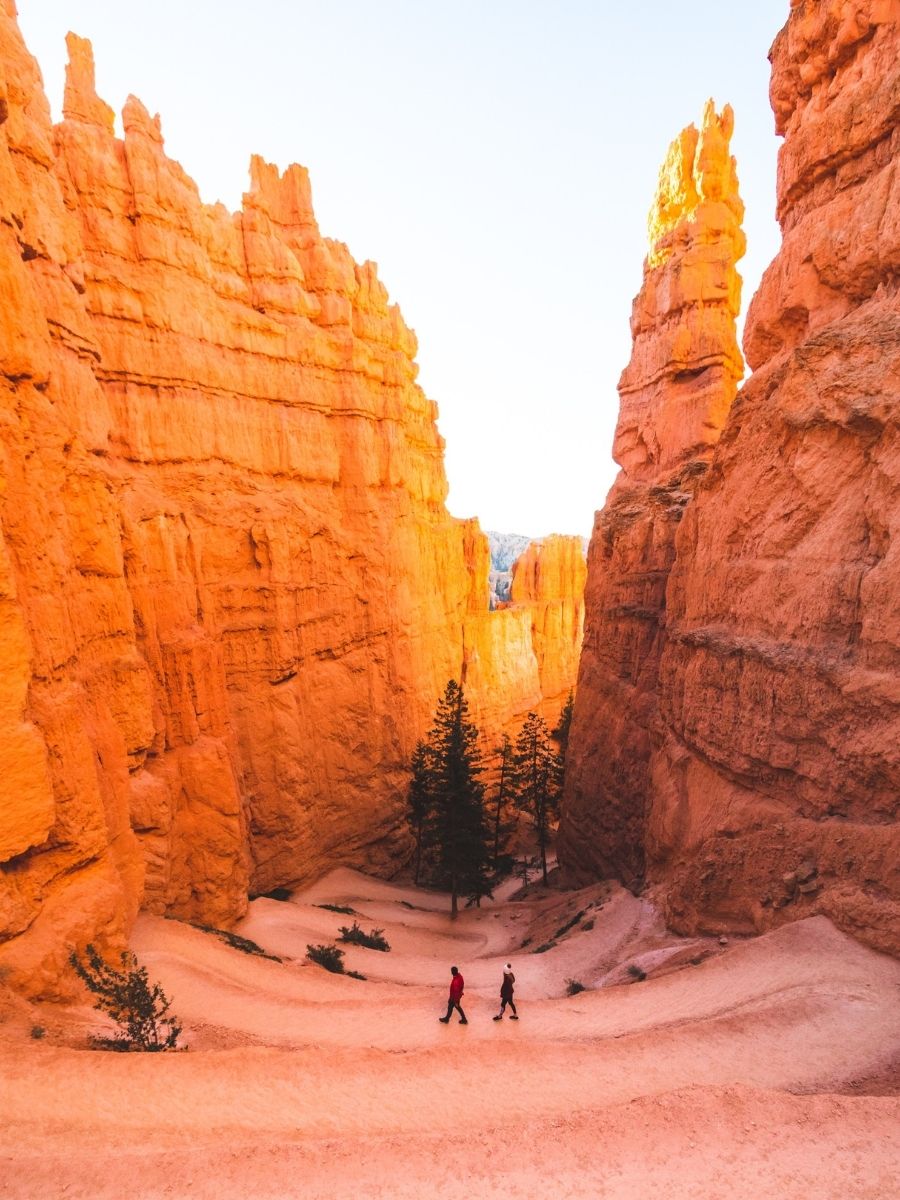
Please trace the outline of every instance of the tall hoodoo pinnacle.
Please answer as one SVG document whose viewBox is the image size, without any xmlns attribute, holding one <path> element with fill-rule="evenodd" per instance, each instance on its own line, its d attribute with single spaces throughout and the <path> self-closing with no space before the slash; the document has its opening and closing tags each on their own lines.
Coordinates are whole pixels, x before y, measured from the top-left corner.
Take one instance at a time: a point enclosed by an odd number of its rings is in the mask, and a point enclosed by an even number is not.
<svg viewBox="0 0 900 1200">
<path fill-rule="evenodd" d="M 735 335 L 741 284 L 735 265 L 746 249 L 736 168 L 729 147 L 734 118 L 728 105 L 719 114 L 709 101 L 699 129 L 690 125 L 669 145 L 648 221 L 650 241 L 642 287 L 632 306 L 633 356 L 619 381 L 620 411 L 613 452 L 622 469 L 595 524 L 588 562 L 585 631 L 574 717 L 575 753 L 570 752 L 560 850 L 569 867 L 590 872 L 600 864 L 632 880 L 643 875 L 643 818 L 651 741 L 656 728 L 658 668 L 665 639 L 665 596 L 678 522 L 711 457 L 731 407 L 744 367 Z"/>
</svg>

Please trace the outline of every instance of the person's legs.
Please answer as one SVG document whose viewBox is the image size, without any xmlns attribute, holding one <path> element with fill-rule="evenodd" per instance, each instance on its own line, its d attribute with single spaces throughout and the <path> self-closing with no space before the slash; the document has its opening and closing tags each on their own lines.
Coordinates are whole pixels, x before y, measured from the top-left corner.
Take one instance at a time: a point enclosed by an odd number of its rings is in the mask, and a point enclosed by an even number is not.
<svg viewBox="0 0 900 1200">
<path fill-rule="evenodd" d="M 447 1012 L 446 1016 L 439 1018 L 442 1023 L 449 1023 L 451 1014 L 454 1006 L 454 1002 L 450 999 L 448 1002 Z"/>
<path fill-rule="evenodd" d="M 467 1024 L 467 1019 L 463 1010 L 460 1003 L 456 1002 L 455 1006 L 460 1016 L 460 1023 Z"/>
<path fill-rule="evenodd" d="M 516 1006 L 514 1001 L 511 997 L 508 1002 L 510 1007 L 512 1011 L 512 1017 L 509 1019 L 517 1019 L 517 1011 Z"/>
</svg>

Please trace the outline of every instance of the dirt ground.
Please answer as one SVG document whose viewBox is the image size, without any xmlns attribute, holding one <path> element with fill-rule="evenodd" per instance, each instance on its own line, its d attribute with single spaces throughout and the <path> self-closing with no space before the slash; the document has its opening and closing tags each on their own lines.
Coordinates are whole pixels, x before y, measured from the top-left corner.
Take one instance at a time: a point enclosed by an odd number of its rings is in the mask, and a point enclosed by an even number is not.
<svg viewBox="0 0 900 1200">
<path fill-rule="evenodd" d="M 900 1198 L 900 964 L 866 949 L 818 917 L 748 940 L 679 939 L 666 932 L 655 909 L 617 888 L 601 885 L 575 893 L 513 895 L 514 884 L 451 923 L 444 897 L 341 870 L 288 901 L 257 899 L 237 931 L 283 961 L 248 955 L 189 925 L 145 915 L 136 926 L 132 948 L 166 990 L 184 1027 L 184 1054 L 128 1055 L 87 1049 L 87 1038 L 106 1029 L 93 1009 L 8 1004 L 0 1013 L 0 1195 L 10 1200 L 114 1197 L 281 1198 L 437 1198 L 476 1200 L 527 1197 L 691 1200 Z M 384 929 L 390 953 L 346 946 L 346 966 L 368 976 L 365 981 L 330 974 L 305 960 L 307 943 L 329 942 L 351 921 Z M 465 975 L 468 1026 L 442 1025 L 451 962 Z M 495 1022 L 502 965 L 512 961 L 521 1020 Z M 327 902 L 354 908 L 351 916 L 321 908 Z M 567 995 L 571 979 L 586 990 Z"/>
</svg>

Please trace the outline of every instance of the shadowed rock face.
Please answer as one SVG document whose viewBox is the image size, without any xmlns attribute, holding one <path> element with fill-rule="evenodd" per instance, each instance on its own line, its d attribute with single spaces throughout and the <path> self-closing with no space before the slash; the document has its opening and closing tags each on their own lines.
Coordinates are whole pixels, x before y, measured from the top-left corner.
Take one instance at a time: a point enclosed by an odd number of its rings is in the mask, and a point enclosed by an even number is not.
<svg viewBox="0 0 900 1200">
<path fill-rule="evenodd" d="M 772 49 L 772 101 L 783 142 L 779 160 L 778 209 L 784 242 L 750 306 L 744 348 L 754 373 L 734 402 L 708 471 L 683 508 L 662 581 L 650 554 L 648 577 L 664 595 L 665 617 L 642 642 L 608 624 L 606 649 L 595 604 L 608 510 L 599 516 L 589 563 L 586 642 L 569 753 L 580 764 L 569 783 L 563 854 L 582 871 L 611 867 L 632 878 L 645 874 L 665 894 L 669 919 L 678 929 L 758 929 L 819 911 L 879 948 L 900 953 L 900 609 L 900 504 L 900 299 L 897 292 L 900 263 L 900 7 L 895 3 L 796 2 Z M 648 678 L 641 715 L 605 719 L 609 708 L 591 707 L 586 693 L 601 695 L 611 672 L 599 669 L 597 646 L 616 663 L 630 657 L 637 679 Z M 626 830 L 617 840 L 607 830 L 620 811 Z M 602 749 L 609 744 L 620 757 L 610 770 Z M 639 756 L 621 751 L 630 742 L 641 746 Z"/>
<path fill-rule="evenodd" d="M 12 0 L 0 0 L 0 441 L 3 447 L 0 505 L 0 764 L 5 792 L 0 827 L 0 964 L 31 993 L 54 990 L 71 944 L 119 945 L 139 905 L 220 926 L 242 914 L 248 893 L 307 878 L 341 863 L 391 872 L 408 848 L 401 818 L 409 755 L 448 679 L 466 676 L 473 712 L 491 734 L 552 697 L 541 689 L 541 662 L 528 607 L 488 614 L 488 545 L 477 524 L 450 519 L 436 408 L 416 384 L 416 342 L 370 264 L 357 265 L 344 245 L 320 236 L 305 170 L 251 162 L 251 188 L 238 214 L 201 203 L 193 181 L 164 152 L 159 121 L 131 97 L 124 108 L 124 140 L 114 137 L 112 110 L 96 96 L 90 44 L 71 35 L 63 122 L 53 129 L 37 68 L 20 40 Z"/>
<path fill-rule="evenodd" d="M 644 827 L 652 739 L 658 728 L 658 674 L 665 633 L 666 584 L 675 554 L 675 537 L 685 509 L 708 465 L 744 369 L 734 330 L 740 303 L 740 280 L 735 264 L 744 251 L 743 210 L 729 144 L 733 121 L 729 107 L 719 116 L 710 102 L 699 130 L 691 125 L 669 146 L 649 219 L 650 249 L 632 316 L 633 354 L 619 384 L 621 404 L 613 451 L 622 468 L 597 519 L 589 550 L 585 637 L 567 765 L 566 800 L 559 849 L 569 870 L 618 872 L 633 886 L 644 872 Z"/>
</svg>

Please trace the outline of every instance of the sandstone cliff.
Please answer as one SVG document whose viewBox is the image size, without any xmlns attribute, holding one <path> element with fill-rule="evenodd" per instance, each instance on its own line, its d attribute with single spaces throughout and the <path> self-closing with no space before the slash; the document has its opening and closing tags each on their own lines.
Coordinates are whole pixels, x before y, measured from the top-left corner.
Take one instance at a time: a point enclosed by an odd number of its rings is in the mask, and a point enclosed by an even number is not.
<svg viewBox="0 0 900 1200">
<path fill-rule="evenodd" d="M 0 0 L 0 397 L 2 406 L 0 758 L 5 794 L 0 830 L 0 962 L 18 985 L 34 993 L 54 991 L 72 943 L 120 944 L 138 906 L 222 925 L 241 915 L 248 894 L 309 877 L 339 863 L 393 871 L 407 846 L 401 818 L 409 754 L 447 680 L 466 674 L 474 711 L 498 729 L 541 700 L 540 663 L 553 657 L 533 646 L 530 610 L 488 613 L 488 546 L 476 523 L 450 519 L 436 408 L 416 384 L 415 340 L 370 263 L 356 264 L 345 246 L 319 234 L 305 170 L 251 162 L 251 186 L 238 213 L 203 204 L 191 179 L 164 152 L 160 122 L 131 97 L 124 108 L 124 139 L 114 135 L 112 111 L 95 93 L 90 44 L 71 36 L 63 122 L 53 129 L 36 65 L 20 40 L 12 0 Z"/>
<path fill-rule="evenodd" d="M 569 783 L 563 848 L 566 860 L 582 870 L 618 869 L 633 880 L 645 872 L 666 899 L 669 919 L 678 929 L 760 929 L 818 911 L 881 949 L 900 953 L 900 650 L 898 529 L 900 348 L 900 5 L 893 1 L 793 0 L 789 21 L 773 45 L 771 97 L 783 143 L 779 158 L 778 207 L 784 242 L 751 305 L 744 342 L 752 377 L 734 402 L 710 467 L 687 504 L 663 563 L 669 581 L 661 585 L 653 538 L 636 545 L 630 563 L 645 563 L 653 613 L 642 639 L 629 612 L 617 629 L 610 597 L 629 573 L 613 566 L 619 585 L 603 585 L 598 570 L 622 541 L 604 513 L 599 518 L 589 562 L 586 644 L 569 752 L 579 763 Z M 631 705 L 609 729 L 609 694 L 627 697 Z M 617 837 L 610 824 L 620 812 L 627 831 Z M 619 756 L 611 771 L 605 764 L 606 746 Z M 618 749 L 629 742 L 641 745 L 639 756 Z"/>
<path fill-rule="evenodd" d="M 699 130 L 691 125 L 669 146 L 649 219 L 650 251 L 644 265 L 644 280 L 632 312 L 633 354 L 619 384 L 621 406 L 613 453 L 621 468 L 603 510 L 598 513 L 589 550 L 585 637 L 567 763 L 566 797 L 559 852 L 569 869 L 616 871 L 631 885 L 643 878 L 645 811 L 652 740 L 659 723 L 657 687 L 665 630 L 666 589 L 678 526 L 691 495 L 706 469 L 731 405 L 743 368 L 734 325 L 740 304 L 740 280 L 735 264 L 744 252 L 743 211 L 729 145 L 733 120 L 729 107 L 719 116 L 710 102 Z"/>
</svg>

